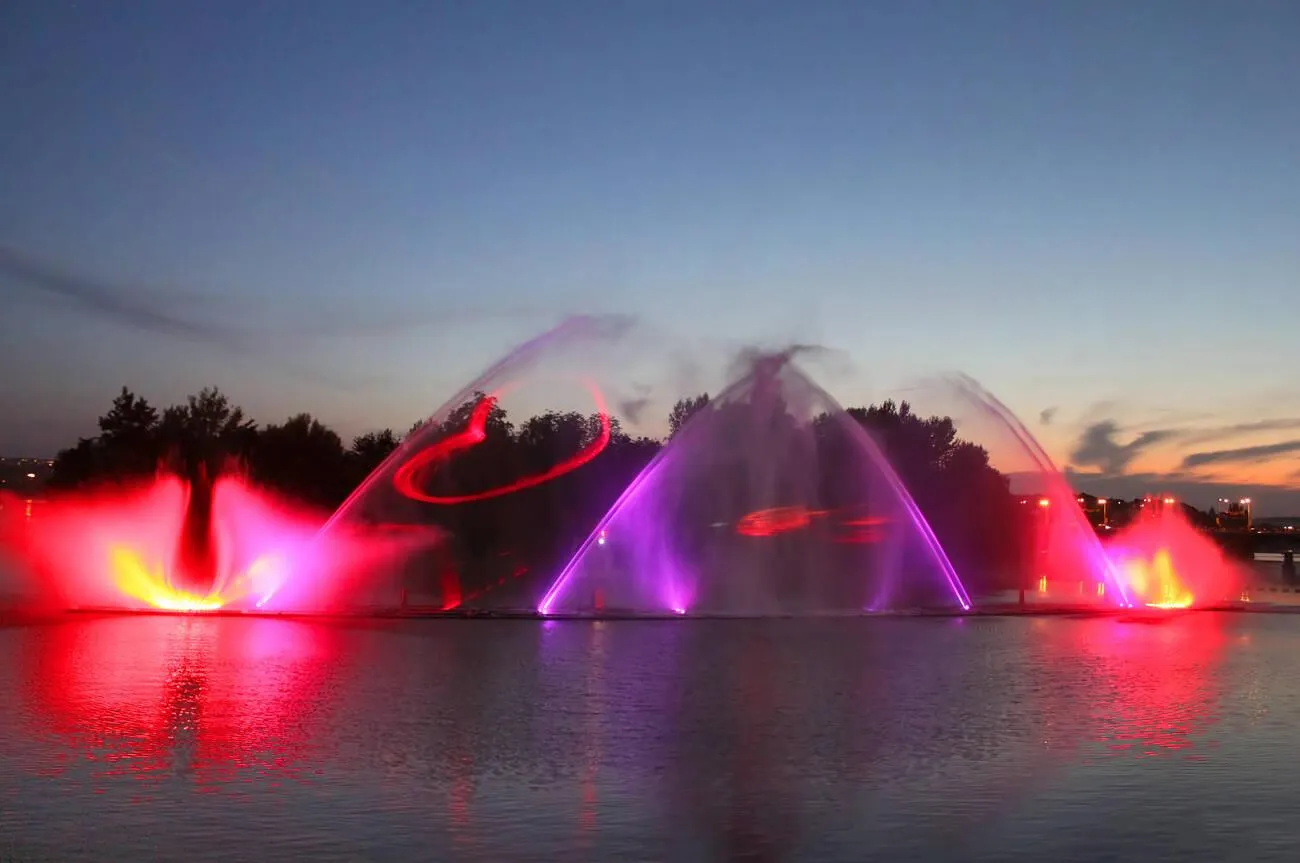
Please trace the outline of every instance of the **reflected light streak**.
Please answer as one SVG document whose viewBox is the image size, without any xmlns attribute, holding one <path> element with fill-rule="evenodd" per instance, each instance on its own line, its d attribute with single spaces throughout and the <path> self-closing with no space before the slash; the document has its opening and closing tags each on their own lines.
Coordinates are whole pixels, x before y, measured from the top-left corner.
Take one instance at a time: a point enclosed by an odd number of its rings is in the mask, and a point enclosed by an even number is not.
<svg viewBox="0 0 1300 863">
<path fill-rule="evenodd" d="M 1097 626 L 1074 628 L 1080 653 L 1099 662 L 1092 709 L 1101 723 L 1099 738 L 1114 751 L 1146 756 L 1168 754 L 1193 748 L 1195 735 L 1211 722 L 1218 697 L 1217 673 L 1224 637 L 1222 616 L 1213 614 L 1191 614 L 1162 617 L 1155 623 L 1097 622 Z M 1100 627 L 1103 637 L 1095 637 Z"/>
<path fill-rule="evenodd" d="M 340 673 L 349 660 L 337 651 L 336 634 L 327 629 L 292 621 L 261 618 L 159 617 L 84 619 L 33 629 L 25 636 L 28 649 L 17 652 L 20 684 L 15 696 L 27 703 L 22 724 L 9 726 L 18 733 L 57 740 L 71 757 L 57 761 L 56 774 L 85 773 L 90 780 L 130 779 L 154 783 L 182 783 L 204 792 L 238 793 L 252 772 L 278 779 L 296 779 L 317 748 L 313 725 L 331 676 Z"/>
</svg>

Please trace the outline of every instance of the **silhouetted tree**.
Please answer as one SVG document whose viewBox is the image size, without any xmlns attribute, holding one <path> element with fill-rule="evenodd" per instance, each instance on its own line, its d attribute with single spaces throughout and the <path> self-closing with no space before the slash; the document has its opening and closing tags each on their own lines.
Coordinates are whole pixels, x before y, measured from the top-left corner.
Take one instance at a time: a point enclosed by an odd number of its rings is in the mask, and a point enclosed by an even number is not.
<svg viewBox="0 0 1300 863">
<path fill-rule="evenodd" d="M 704 393 L 691 398 L 684 398 L 677 401 L 671 411 L 669 417 L 669 436 L 675 436 L 692 416 L 709 405 L 710 398 L 708 394 Z"/>
<path fill-rule="evenodd" d="M 158 426 L 158 433 L 164 455 L 175 468 L 188 475 L 195 475 L 201 470 L 211 475 L 219 472 L 226 461 L 247 459 L 257 441 L 257 423 L 246 417 L 242 408 L 231 404 L 228 398 L 215 387 L 206 387 L 197 394 L 189 396 L 185 405 L 171 406 L 164 411 Z"/>
<path fill-rule="evenodd" d="M 109 472 L 102 459 L 98 438 L 79 438 L 77 445 L 59 451 L 47 485 L 53 489 L 70 488 L 90 482 L 107 478 Z"/>
<path fill-rule="evenodd" d="M 252 449 L 250 461 L 254 478 L 269 486 L 291 492 L 306 502 L 322 507 L 336 505 L 348 493 L 350 476 L 346 468 L 346 454 L 340 437 L 308 414 L 304 413 L 290 418 L 281 424 L 268 426 L 261 430 Z"/>
<path fill-rule="evenodd" d="M 400 445 L 398 438 L 390 428 L 377 432 L 370 432 L 354 437 L 351 447 L 346 454 L 347 462 L 348 485 L 354 487 L 358 485 L 384 462 Z"/>
<path fill-rule="evenodd" d="M 364 464 L 369 465 L 371 470 L 376 467 L 396 449 L 399 443 L 394 433 L 390 428 L 377 432 L 371 432 L 354 437 L 350 451 L 355 458 Z"/>
<path fill-rule="evenodd" d="M 100 434 L 96 437 L 80 439 L 75 447 L 59 452 L 50 482 L 53 487 L 68 487 L 92 480 L 127 480 L 148 475 L 156 470 L 160 452 L 158 435 L 159 415 L 154 407 L 124 386 L 105 414 L 98 419 Z"/>
</svg>

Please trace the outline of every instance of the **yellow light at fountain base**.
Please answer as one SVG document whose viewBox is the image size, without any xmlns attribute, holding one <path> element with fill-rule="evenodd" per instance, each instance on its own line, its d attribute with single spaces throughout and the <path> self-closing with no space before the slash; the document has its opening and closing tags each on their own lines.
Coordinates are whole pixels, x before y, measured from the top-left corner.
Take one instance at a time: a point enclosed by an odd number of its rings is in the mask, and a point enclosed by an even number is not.
<svg viewBox="0 0 1300 863">
<path fill-rule="evenodd" d="M 145 562 L 133 551 L 127 548 L 119 547 L 113 549 L 110 554 L 112 572 L 115 585 L 121 593 L 160 610 L 177 611 L 209 611 L 221 609 L 227 601 L 219 594 L 200 596 L 173 588 L 166 580 L 161 565 L 151 571 Z"/>
</svg>

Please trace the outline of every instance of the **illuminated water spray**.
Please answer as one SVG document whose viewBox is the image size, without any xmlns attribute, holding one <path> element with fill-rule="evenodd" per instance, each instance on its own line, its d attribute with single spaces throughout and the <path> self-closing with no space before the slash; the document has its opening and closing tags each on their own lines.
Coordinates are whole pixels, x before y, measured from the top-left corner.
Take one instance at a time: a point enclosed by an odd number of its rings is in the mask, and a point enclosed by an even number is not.
<svg viewBox="0 0 1300 863">
<path fill-rule="evenodd" d="M 914 607 L 971 607 L 969 596 L 921 512 L 874 441 L 860 425 L 797 368 L 788 354 L 759 356 L 742 378 L 698 412 L 628 487 L 545 592 L 537 607 L 542 614 L 603 612 L 701 614 L 855 613 Z"/>
</svg>

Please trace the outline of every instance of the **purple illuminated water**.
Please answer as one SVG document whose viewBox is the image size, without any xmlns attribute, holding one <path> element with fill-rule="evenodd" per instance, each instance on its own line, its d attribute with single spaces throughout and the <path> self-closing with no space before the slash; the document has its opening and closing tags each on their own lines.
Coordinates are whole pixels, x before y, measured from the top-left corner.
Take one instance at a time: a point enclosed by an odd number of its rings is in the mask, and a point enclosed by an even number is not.
<svg viewBox="0 0 1300 863">
<path fill-rule="evenodd" d="M 563 570 L 538 605 L 542 614 L 629 613 L 766 615 L 855 613 L 926 607 L 971 607 L 964 587 L 915 503 L 868 433 L 795 365 L 789 353 L 763 355 L 752 361 L 743 376 L 692 417 L 654 461 L 632 483 Z"/>
</svg>

